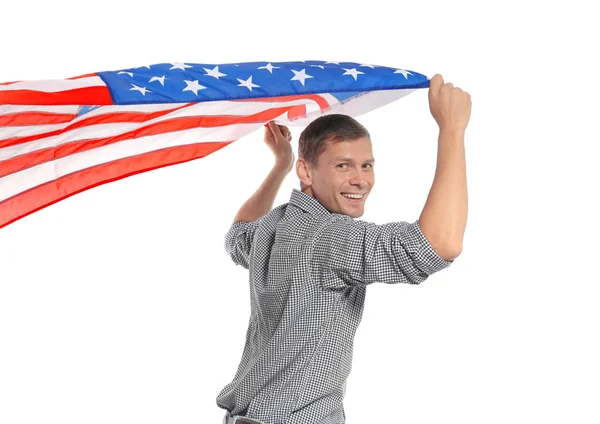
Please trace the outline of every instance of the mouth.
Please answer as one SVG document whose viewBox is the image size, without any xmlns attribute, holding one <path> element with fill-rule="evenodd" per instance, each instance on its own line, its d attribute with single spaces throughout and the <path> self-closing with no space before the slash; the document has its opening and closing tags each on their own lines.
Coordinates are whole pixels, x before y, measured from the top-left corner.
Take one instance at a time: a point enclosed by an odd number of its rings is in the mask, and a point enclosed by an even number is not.
<svg viewBox="0 0 600 424">
<path fill-rule="evenodd" d="M 364 193 L 340 193 L 346 200 L 352 203 L 359 203 L 363 202 L 364 198 L 365 198 L 366 192 L 362 192 Z"/>
</svg>

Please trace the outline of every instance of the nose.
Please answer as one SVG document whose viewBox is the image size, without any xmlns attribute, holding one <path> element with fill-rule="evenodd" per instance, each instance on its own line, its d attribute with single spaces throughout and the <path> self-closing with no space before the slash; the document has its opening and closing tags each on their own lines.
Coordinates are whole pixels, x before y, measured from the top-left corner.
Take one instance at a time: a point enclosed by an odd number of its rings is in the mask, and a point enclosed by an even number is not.
<svg viewBox="0 0 600 424">
<path fill-rule="evenodd" d="M 361 188 L 364 188 L 367 184 L 368 183 L 367 178 L 367 171 L 360 170 L 356 169 L 358 170 L 354 170 L 350 178 L 349 182 L 351 185 L 355 185 Z"/>
</svg>

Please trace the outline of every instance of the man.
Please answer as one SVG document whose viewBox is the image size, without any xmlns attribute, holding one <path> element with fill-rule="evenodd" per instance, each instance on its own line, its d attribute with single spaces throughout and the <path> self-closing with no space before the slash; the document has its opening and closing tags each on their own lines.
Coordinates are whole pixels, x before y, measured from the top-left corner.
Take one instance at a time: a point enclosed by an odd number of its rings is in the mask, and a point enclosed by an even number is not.
<svg viewBox="0 0 600 424">
<path fill-rule="evenodd" d="M 346 418 L 342 402 L 351 368 L 354 336 L 361 319 L 367 285 L 375 282 L 420 284 L 432 274 L 449 266 L 461 252 L 467 216 L 467 195 L 464 150 L 464 133 L 470 117 L 471 103 L 470 95 L 449 83 L 445 84 L 441 75 L 437 74 L 430 80 L 429 95 L 430 110 L 440 128 L 437 167 L 433 184 L 419 219 L 412 223 L 401 221 L 379 225 L 356 219 L 363 215 L 365 202 L 374 186 L 374 160 L 369 132 L 354 119 L 345 115 L 325 115 L 310 123 L 301 134 L 296 171 L 302 190 L 293 189 L 289 203 L 271 209 L 279 187 L 295 162 L 291 146 L 289 129 L 270 122 L 265 134 L 265 142 L 275 155 L 275 166 L 255 194 L 242 206 L 225 238 L 225 247 L 234 262 L 249 270 L 251 293 L 251 315 L 241 362 L 234 378 L 217 396 L 217 406 L 227 410 L 223 423 L 306 424 L 343 424 Z"/>
</svg>

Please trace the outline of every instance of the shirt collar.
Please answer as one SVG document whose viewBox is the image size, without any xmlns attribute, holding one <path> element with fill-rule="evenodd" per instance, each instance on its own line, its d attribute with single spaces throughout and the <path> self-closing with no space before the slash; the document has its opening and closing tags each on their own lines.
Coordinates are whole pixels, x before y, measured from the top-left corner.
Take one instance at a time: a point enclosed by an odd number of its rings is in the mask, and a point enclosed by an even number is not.
<svg viewBox="0 0 600 424">
<path fill-rule="evenodd" d="M 293 188 L 289 203 L 301 208 L 301 209 L 314 215 L 333 215 L 330 211 L 326 209 L 324 205 L 319 202 L 316 198 L 300 190 Z"/>
</svg>

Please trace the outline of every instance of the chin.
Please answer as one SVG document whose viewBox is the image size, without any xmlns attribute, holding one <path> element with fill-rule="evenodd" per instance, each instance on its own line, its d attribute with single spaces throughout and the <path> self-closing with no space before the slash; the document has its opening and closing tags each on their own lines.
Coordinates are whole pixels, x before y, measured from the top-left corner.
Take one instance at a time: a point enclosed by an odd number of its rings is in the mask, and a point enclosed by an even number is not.
<svg viewBox="0 0 600 424">
<path fill-rule="evenodd" d="M 364 215 L 364 211 L 358 212 L 354 211 L 354 212 L 347 213 L 345 214 L 353 218 L 359 218 Z"/>
</svg>

